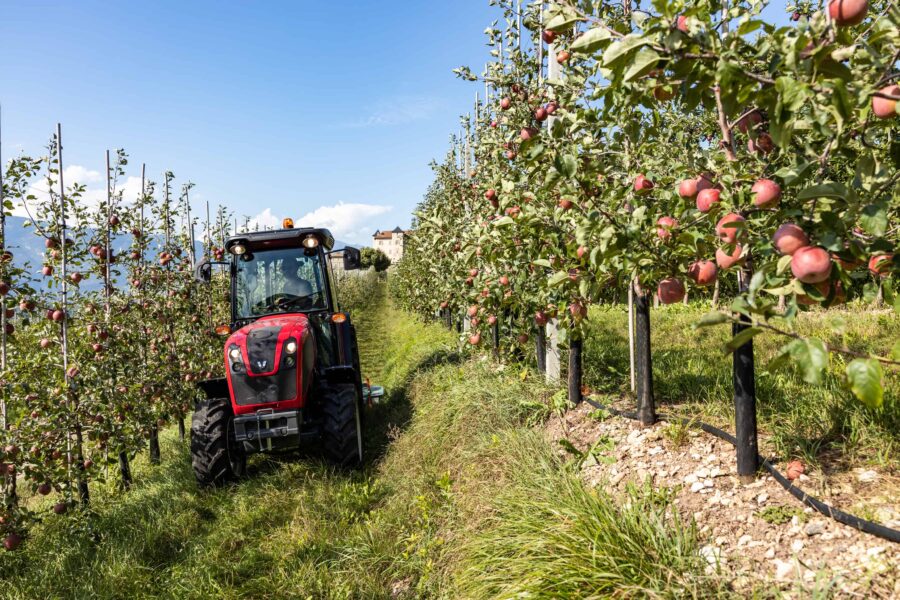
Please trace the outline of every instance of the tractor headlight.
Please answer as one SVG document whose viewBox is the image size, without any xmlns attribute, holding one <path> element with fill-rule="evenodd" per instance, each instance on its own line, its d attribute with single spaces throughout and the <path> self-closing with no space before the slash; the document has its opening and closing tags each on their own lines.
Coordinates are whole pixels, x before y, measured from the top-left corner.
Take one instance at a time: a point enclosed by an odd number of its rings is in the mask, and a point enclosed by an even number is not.
<svg viewBox="0 0 900 600">
<path fill-rule="evenodd" d="M 302 244 L 306 249 L 313 249 L 319 246 L 319 242 L 318 238 L 314 235 L 311 234 L 303 239 Z"/>
<path fill-rule="evenodd" d="M 229 352 L 229 355 L 232 361 L 237 362 L 241 362 L 241 354 L 240 349 L 236 347 L 232 347 Z"/>
<path fill-rule="evenodd" d="M 246 251 L 246 246 L 242 244 L 238 243 L 238 244 L 233 245 L 230 249 L 233 254 L 238 255 L 243 255 Z"/>
<path fill-rule="evenodd" d="M 287 342 L 285 346 L 285 350 L 287 354 L 291 355 L 295 353 L 297 349 L 297 343 L 293 340 L 291 340 Z"/>
</svg>

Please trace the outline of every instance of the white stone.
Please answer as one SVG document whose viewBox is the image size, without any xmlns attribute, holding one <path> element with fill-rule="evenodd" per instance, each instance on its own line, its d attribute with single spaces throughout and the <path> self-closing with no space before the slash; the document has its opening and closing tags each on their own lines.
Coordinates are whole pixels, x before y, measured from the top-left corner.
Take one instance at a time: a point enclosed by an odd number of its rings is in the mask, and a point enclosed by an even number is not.
<svg viewBox="0 0 900 600">
<path fill-rule="evenodd" d="M 876 481 L 879 475 L 873 470 L 864 470 L 858 473 L 857 478 L 860 482 L 866 483 L 870 483 Z"/>
<path fill-rule="evenodd" d="M 768 499 L 769 497 L 768 493 L 763 493 L 759 494 L 756 498 L 756 500 L 757 504 L 761 505 L 765 503 Z"/>
<path fill-rule="evenodd" d="M 692 484 L 698 481 L 698 478 L 696 474 L 692 473 L 692 474 L 687 475 L 683 480 L 685 484 Z"/>
<path fill-rule="evenodd" d="M 700 468 L 695 471 L 695 475 L 700 479 L 705 479 L 709 477 L 709 469 L 704 468 Z"/>
<path fill-rule="evenodd" d="M 784 580 L 792 576 L 795 570 L 795 563 L 792 561 L 783 561 L 779 559 L 774 559 L 772 562 L 776 569 L 776 579 L 780 580 Z"/>
<path fill-rule="evenodd" d="M 807 536 L 812 536 L 822 534 L 824 531 L 824 524 L 820 521 L 812 521 L 805 526 L 804 531 Z"/>
<path fill-rule="evenodd" d="M 766 559 L 770 559 L 774 558 L 775 554 L 775 549 L 774 547 L 770 547 L 765 553 L 765 555 L 764 555 Z"/>
<path fill-rule="evenodd" d="M 748 534 L 745 534 L 739 538 L 737 543 L 738 547 L 741 547 L 751 542 L 753 537 Z"/>
<path fill-rule="evenodd" d="M 791 548 L 794 553 L 798 553 L 799 552 L 803 549 L 805 545 L 803 541 L 801 540 L 795 540 L 792 544 Z"/>
<path fill-rule="evenodd" d="M 703 482 L 695 481 L 691 486 L 690 491 L 694 493 L 700 492 L 700 491 L 704 489 L 704 484 Z"/>
</svg>

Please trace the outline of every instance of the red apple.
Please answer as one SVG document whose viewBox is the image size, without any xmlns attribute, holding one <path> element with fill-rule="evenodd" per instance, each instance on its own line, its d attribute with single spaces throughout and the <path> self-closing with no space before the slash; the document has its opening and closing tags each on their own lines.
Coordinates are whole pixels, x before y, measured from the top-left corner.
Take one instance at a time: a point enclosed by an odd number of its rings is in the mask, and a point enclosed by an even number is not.
<svg viewBox="0 0 900 600">
<path fill-rule="evenodd" d="M 687 17 L 684 15 L 679 15 L 676 20 L 676 28 L 680 31 L 686 34 L 690 32 L 689 31 L 687 21 Z"/>
<path fill-rule="evenodd" d="M 80 272 L 75 272 L 70 275 L 70 277 L 71 281 L 76 284 L 80 283 L 82 281 L 83 277 Z"/>
<path fill-rule="evenodd" d="M 64 502 L 57 502 L 53 507 L 53 512 L 58 515 L 63 514 L 67 512 L 67 504 Z"/>
<path fill-rule="evenodd" d="M 510 108 L 511 104 L 511 99 L 508 97 L 503 97 L 500 102 L 500 106 L 502 110 L 507 110 Z"/>
<path fill-rule="evenodd" d="M 743 227 L 731 227 L 726 225 L 733 223 L 741 223 L 745 221 L 745 218 L 735 213 L 729 213 L 721 218 L 718 222 L 715 229 L 719 239 L 727 244 L 732 244 L 736 242 L 739 237 L 743 237 Z"/>
<path fill-rule="evenodd" d="M 548 115 L 553 115 L 557 110 L 559 108 L 557 103 L 552 101 L 546 105 L 546 110 Z"/>
<path fill-rule="evenodd" d="M 571 199 L 563 198 L 558 201 L 558 206 L 565 211 L 567 211 L 572 208 L 574 204 Z"/>
<path fill-rule="evenodd" d="M 61 310 L 58 309 L 53 311 L 51 316 L 52 320 L 56 322 L 60 322 L 64 319 L 65 315 L 65 311 Z"/>
<path fill-rule="evenodd" d="M 539 326 L 543 326 L 547 324 L 548 320 L 548 315 L 544 312 L 539 310 L 535 312 L 534 319 L 535 323 Z"/>
<path fill-rule="evenodd" d="M 700 260 L 693 263 L 688 270 L 689 277 L 699 286 L 704 286 L 711 285 L 716 279 L 718 270 L 716 264 L 709 260 Z"/>
<path fill-rule="evenodd" d="M 538 107 L 534 112 L 534 116 L 535 120 L 541 122 L 545 121 L 548 116 L 547 110 L 543 107 Z"/>
<path fill-rule="evenodd" d="M 527 343 L 529 339 L 528 335 L 523 333 L 518 335 L 517 340 L 519 344 L 523 344 Z"/>
<path fill-rule="evenodd" d="M 868 270 L 874 275 L 884 277 L 890 274 L 893 262 L 894 253 L 884 253 L 882 254 L 873 255 L 868 262 Z"/>
<path fill-rule="evenodd" d="M 588 253 L 588 249 L 587 248 L 583 246 L 579 246 L 577 250 L 576 249 L 576 254 L 579 259 L 583 259 L 586 254 Z"/>
<path fill-rule="evenodd" d="M 53 273 L 53 266 L 49 265 L 45 265 L 42 269 L 42 273 L 43 275 L 48 277 L 52 275 Z"/>
<path fill-rule="evenodd" d="M 637 194 L 642 195 L 649 193 L 654 187 L 653 182 L 647 178 L 644 174 L 640 174 L 635 178 L 633 186 L 634 190 Z"/>
<path fill-rule="evenodd" d="M 791 264 L 791 269 L 794 276 L 802 282 L 812 284 L 821 282 L 827 280 L 830 276 L 832 269 L 832 263 L 831 258 L 827 251 L 820 247 L 805 246 L 796 250 L 792 255 Z"/>
<path fill-rule="evenodd" d="M 805 467 L 803 463 L 799 460 L 794 459 L 788 464 L 785 472 L 787 479 L 792 480 L 792 481 L 800 477 L 799 476 L 805 472 Z"/>
<path fill-rule="evenodd" d="M 658 225 L 657 232 L 658 237 L 663 240 L 666 240 L 670 238 L 672 234 L 672 230 L 677 226 L 678 222 L 677 220 L 670 216 L 663 216 L 658 219 L 657 224 Z"/>
<path fill-rule="evenodd" d="M 670 304 L 681 301 L 684 298 L 685 292 L 684 286 L 680 280 L 674 277 L 669 277 L 661 281 L 658 286 L 657 294 L 661 303 L 666 304 Z"/>
<path fill-rule="evenodd" d="M 496 190 L 492 189 L 488 189 L 484 194 L 484 196 L 487 200 L 492 201 L 496 200 L 497 196 L 497 194 Z"/>
<path fill-rule="evenodd" d="M 532 139 L 538 135 L 538 130 L 534 128 L 522 128 L 520 132 L 520 137 L 523 141 L 527 141 Z"/>
<path fill-rule="evenodd" d="M 891 118 L 897 116 L 896 108 L 897 100 L 873 96 L 872 101 L 872 109 L 876 117 L 883 119 Z M 895 96 L 900 96 L 900 85 L 895 84 L 882 88 L 880 91 L 881 93 Z"/>
<path fill-rule="evenodd" d="M 759 134 L 755 140 L 752 138 L 748 140 L 747 147 L 749 152 L 760 154 L 768 154 L 774 150 L 775 146 L 772 137 L 766 132 L 759 133 Z"/>
<path fill-rule="evenodd" d="M 10 532 L 4 540 L 4 546 L 7 551 L 13 551 L 17 549 L 21 543 L 21 538 L 16 532 Z"/>
<path fill-rule="evenodd" d="M 571 303 L 568 308 L 571 315 L 576 321 L 580 321 L 582 319 L 587 316 L 587 306 L 583 303 L 579 301 L 574 301 L 576 302 Z"/>
<path fill-rule="evenodd" d="M 785 223 L 775 233 L 773 237 L 773 243 L 776 249 L 783 255 L 792 255 L 799 249 L 809 245 L 809 239 L 805 232 L 798 226 L 792 223 Z"/>
<path fill-rule="evenodd" d="M 762 123 L 763 119 L 762 114 L 757 110 L 753 110 L 738 120 L 736 125 L 741 132 L 745 134 L 749 131 L 755 128 L 758 124 Z"/>
<path fill-rule="evenodd" d="M 44 338 L 40 340 L 39 344 L 42 349 L 46 349 L 50 347 L 52 343 L 50 339 L 46 338 Z"/>
<path fill-rule="evenodd" d="M 730 254 L 721 248 L 716 251 L 715 257 L 718 268 L 725 270 L 737 265 L 743 264 L 744 260 L 742 254 L 743 248 L 739 245 L 735 245 L 734 249 Z"/>
<path fill-rule="evenodd" d="M 557 35 L 554 31 L 548 29 L 544 29 L 541 35 L 543 40 L 547 44 L 553 44 L 555 40 Z"/>
<path fill-rule="evenodd" d="M 678 189 L 678 194 L 683 198 L 694 198 L 698 192 L 698 181 L 697 177 L 692 179 L 686 179 L 680 182 Z"/>
<path fill-rule="evenodd" d="M 564 50 L 557 53 L 556 59 L 559 64 L 565 64 L 570 58 L 572 54 L 568 51 Z"/>
<path fill-rule="evenodd" d="M 836 25 L 841 26 L 850 26 L 860 24 L 864 19 L 868 9 L 868 4 L 867 0 L 831 0 L 828 6 L 829 14 Z"/>
<path fill-rule="evenodd" d="M 474 346 L 479 344 L 481 340 L 480 332 L 475 334 L 470 336 L 468 340 L 470 344 Z"/>
<path fill-rule="evenodd" d="M 510 150 L 506 152 L 506 158 L 509 160 L 513 160 L 515 159 L 517 155 L 515 151 L 511 150 Z"/>
<path fill-rule="evenodd" d="M 501 286 L 507 286 L 509 285 L 509 281 L 508 277 L 504 275 L 504 276 L 499 277 L 499 282 Z"/>
<path fill-rule="evenodd" d="M 720 201 L 720 190 L 713 188 L 708 188 L 699 191 L 696 198 L 696 206 L 699 211 L 703 213 L 707 213 L 711 210 L 712 206 Z"/>
<path fill-rule="evenodd" d="M 52 490 L 51 484 L 46 482 L 38 485 L 37 491 L 40 495 L 44 496 L 49 495 Z"/>
<path fill-rule="evenodd" d="M 753 201 L 755 205 L 760 208 L 767 208 L 777 206 L 781 198 L 781 188 L 777 183 L 769 179 L 758 179 L 752 187 L 751 191 L 755 196 Z"/>
</svg>

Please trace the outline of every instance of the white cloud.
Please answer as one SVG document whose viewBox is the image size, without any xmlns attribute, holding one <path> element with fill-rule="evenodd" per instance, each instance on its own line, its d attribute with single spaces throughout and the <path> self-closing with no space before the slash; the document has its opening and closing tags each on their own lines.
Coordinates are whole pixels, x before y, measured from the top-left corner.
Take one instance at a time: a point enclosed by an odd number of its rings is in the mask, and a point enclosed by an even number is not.
<svg viewBox="0 0 900 600">
<path fill-rule="evenodd" d="M 369 115 L 356 121 L 346 122 L 342 126 L 349 128 L 361 128 L 379 126 L 388 126 L 404 124 L 428 119 L 442 107 L 445 103 L 439 98 L 429 96 L 401 95 L 378 103 L 370 108 Z"/>
<path fill-rule="evenodd" d="M 393 207 L 384 205 L 357 203 L 339 203 L 332 206 L 321 206 L 295 220 L 295 225 L 299 227 L 319 227 L 329 229 L 337 240 L 365 245 L 371 245 L 371 236 L 376 229 L 371 223 L 373 218 L 390 212 Z M 256 229 L 258 223 L 260 230 L 266 227 L 279 228 L 282 223 L 282 218 L 274 214 L 269 207 L 249 220 L 251 230 Z"/>
<path fill-rule="evenodd" d="M 80 199 L 80 203 L 90 208 L 94 208 L 106 200 L 106 183 L 102 172 L 89 169 L 80 165 L 69 165 L 63 169 L 63 181 L 67 189 L 76 184 L 84 185 L 85 189 Z M 124 180 L 120 179 L 116 185 L 116 191 L 122 191 L 122 205 L 127 206 L 136 200 L 141 190 L 141 178 L 136 176 L 128 176 Z M 41 179 L 29 188 L 28 192 L 38 198 L 28 204 L 33 209 L 34 204 L 46 199 L 48 191 L 46 180 Z M 16 203 L 12 212 L 17 216 L 27 217 L 28 213 L 20 203 Z"/>
</svg>

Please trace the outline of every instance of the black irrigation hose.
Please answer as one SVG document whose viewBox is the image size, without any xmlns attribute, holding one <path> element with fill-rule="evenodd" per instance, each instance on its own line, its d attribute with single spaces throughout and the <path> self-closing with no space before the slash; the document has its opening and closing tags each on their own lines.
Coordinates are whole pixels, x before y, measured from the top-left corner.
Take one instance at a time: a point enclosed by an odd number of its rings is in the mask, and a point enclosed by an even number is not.
<svg viewBox="0 0 900 600">
<path fill-rule="evenodd" d="M 837 509 L 806 493 L 797 487 L 780 472 L 764 457 L 758 456 L 762 465 L 784 489 L 804 504 L 812 508 L 818 512 L 841 523 L 877 537 L 900 544 L 900 531 L 860 518 Z M 695 426 L 716 437 L 735 445 L 737 440 L 734 436 L 720 429 L 705 423 L 667 415 L 663 413 L 658 413 L 658 419 L 673 422 L 679 422 L 684 425 Z M 637 414 L 633 412 L 623 411 L 600 404 L 588 397 L 584 397 L 586 401 L 595 408 L 606 411 L 612 414 L 634 420 L 638 420 Z"/>
</svg>

